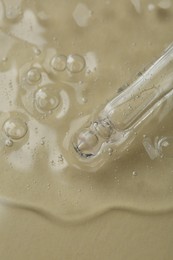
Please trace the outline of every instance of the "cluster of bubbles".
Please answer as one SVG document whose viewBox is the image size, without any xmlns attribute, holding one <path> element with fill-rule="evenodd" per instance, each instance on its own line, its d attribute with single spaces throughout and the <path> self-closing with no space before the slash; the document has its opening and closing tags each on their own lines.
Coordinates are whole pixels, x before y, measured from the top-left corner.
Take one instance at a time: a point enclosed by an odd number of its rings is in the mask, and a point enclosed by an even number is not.
<svg viewBox="0 0 173 260">
<path fill-rule="evenodd" d="M 43 78 L 43 72 L 41 68 L 35 67 L 31 67 L 25 74 L 24 81 L 24 85 L 27 93 L 31 94 L 32 92 L 33 96 L 31 99 L 31 96 L 29 102 L 33 105 L 37 112 L 42 113 L 47 113 L 54 110 L 58 107 L 61 102 L 60 101 L 60 90 L 57 86 L 56 84 L 50 83 L 42 84 Z"/>
<path fill-rule="evenodd" d="M 32 67 L 26 71 L 25 74 L 24 80 L 25 88 L 25 90 L 27 86 L 27 91 L 31 91 L 32 90 L 28 87 L 31 86 L 35 86 L 36 89 L 34 95 L 34 102 L 36 110 L 40 113 L 47 113 L 58 108 L 61 102 L 60 91 L 60 89 L 54 84 L 47 83 L 42 85 L 43 73 L 41 68 L 37 67 Z M 56 72 L 61 72 L 65 70 L 69 71 L 71 73 L 78 73 L 82 71 L 85 67 L 85 61 L 84 57 L 78 54 L 71 54 L 67 56 L 63 55 L 61 55 L 55 54 L 51 59 L 49 64 L 52 69 Z"/>
<path fill-rule="evenodd" d="M 70 54 L 70 55 L 66 57 L 65 55 L 57 55 L 53 56 L 50 62 L 51 67 L 56 71 L 63 71 L 67 69 L 69 72 L 74 73 L 78 73 L 82 71 L 85 67 L 85 60 L 83 56 L 76 54 Z"/>
<path fill-rule="evenodd" d="M 49 81 L 45 81 L 44 73 L 49 77 L 49 76 L 40 65 L 34 65 L 30 66 L 22 72 L 22 77 L 19 81 L 19 86 L 24 86 L 25 93 L 32 93 L 32 95 L 28 94 L 28 102 L 32 103 L 35 110 L 39 113 L 43 113 L 45 114 L 57 109 L 61 103 L 61 97 L 60 93 L 61 89 L 56 84 Z M 2 128 L 3 134 L 5 137 L 5 145 L 9 147 L 13 145 L 13 143 L 18 141 L 25 137 L 28 131 L 28 126 L 21 116 L 12 115 L 3 123 Z M 59 72 L 66 70 L 71 73 L 78 73 L 82 71 L 85 67 L 85 59 L 81 56 L 77 54 L 72 54 L 68 56 L 55 54 L 51 59 L 49 65 L 54 71 Z M 25 101 L 23 101 L 24 107 L 25 105 Z"/>
</svg>

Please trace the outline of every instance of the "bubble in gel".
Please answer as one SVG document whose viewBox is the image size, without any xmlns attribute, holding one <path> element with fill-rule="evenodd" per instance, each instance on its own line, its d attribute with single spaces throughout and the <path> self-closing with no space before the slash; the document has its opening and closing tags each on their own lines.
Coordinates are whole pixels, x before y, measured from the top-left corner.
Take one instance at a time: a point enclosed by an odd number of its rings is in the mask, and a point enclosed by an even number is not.
<svg viewBox="0 0 173 260">
<path fill-rule="evenodd" d="M 169 158 L 173 158 L 173 136 L 169 136 L 171 137 L 164 137 L 159 140 L 158 144 L 158 148 L 161 155 L 161 156 Z"/>
<path fill-rule="evenodd" d="M 35 104 L 37 109 L 42 112 L 47 112 L 51 111 L 55 109 L 59 106 L 60 102 L 60 99 L 59 92 L 56 87 L 55 87 L 48 85 L 44 87 L 43 87 L 36 92 L 35 95 Z"/>
<path fill-rule="evenodd" d="M 132 174 L 133 177 L 137 176 L 137 172 L 135 171 L 133 171 Z"/>
<path fill-rule="evenodd" d="M 85 59 L 81 56 L 77 54 L 72 54 L 68 56 L 67 59 L 67 69 L 72 73 L 76 73 L 80 72 L 84 69 L 85 65 Z"/>
<path fill-rule="evenodd" d="M 31 68 L 27 73 L 27 82 L 30 84 L 37 84 L 41 79 L 41 73 L 39 69 L 37 68 Z"/>
<path fill-rule="evenodd" d="M 51 67 L 56 71 L 64 71 L 66 68 L 67 61 L 67 57 L 64 55 L 55 55 L 52 59 L 50 63 Z"/>
<path fill-rule="evenodd" d="M 78 136 L 75 143 L 74 147 L 77 152 L 81 155 L 85 157 L 88 157 L 93 155 L 93 151 L 96 146 L 97 146 L 99 141 L 98 138 L 94 132 L 90 130 L 83 130 Z"/>
<path fill-rule="evenodd" d="M 7 136 L 12 139 L 14 140 L 18 140 L 24 137 L 26 134 L 28 130 L 27 124 L 22 119 L 18 118 L 11 118 L 6 121 L 5 122 L 3 126 L 3 129 L 6 135 Z"/>
</svg>

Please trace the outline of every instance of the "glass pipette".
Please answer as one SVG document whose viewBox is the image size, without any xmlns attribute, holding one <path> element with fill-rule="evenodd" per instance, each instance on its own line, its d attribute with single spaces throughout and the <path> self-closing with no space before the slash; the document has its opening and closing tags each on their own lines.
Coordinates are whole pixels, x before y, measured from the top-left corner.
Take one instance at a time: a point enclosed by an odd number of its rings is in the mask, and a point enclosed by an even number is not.
<svg viewBox="0 0 173 260">
<path fill-rule="evenodd" d="M 173 44 L 170 47 L 166 49 L 162 56 L 131 85 L 119 95 L 114 98 L 98 111 L 91 123 L 82 127 L 73 137 L 72 144 L 76 154 L 79 160 L 89 164 L 94 161 L 102 154 L 106 147 L 110 145 L 120 152 L 128 147 L 134 139 L 134 132 L 145 124 L 148 118 L 151 118 L 156 115 L 153 113 L 173 96 Z"/>
</svg>

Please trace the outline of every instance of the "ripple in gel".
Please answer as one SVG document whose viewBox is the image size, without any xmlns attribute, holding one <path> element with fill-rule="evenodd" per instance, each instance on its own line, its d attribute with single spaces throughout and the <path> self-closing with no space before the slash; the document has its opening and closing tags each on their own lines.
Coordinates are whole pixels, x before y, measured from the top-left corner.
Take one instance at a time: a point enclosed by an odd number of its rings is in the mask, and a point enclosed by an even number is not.
<svg viewBox="0 0 173 260">
<path fill-rule="evenodd" d="M 52 59 L 50 63 L 51 67 L 56 71 L 64 71 L 66 69 L 67 57 L 64 55 L 55 55 Z"/>
<path fill-rule="evenodd" d="M 37 84 L 41 79 L 41 74 L 39 69 L 37 68 L 31 68 L 27 73 L 27 82 L 30 84 Z"/>
<path fill-rule="evenodd" d="M 169 137 L 163 137 L 163 138 L 159 140 L 158 144 L 159 152 L 160 152 L 162 157 L 172 158 L 173 156 L 173 137 L 171 136 Z"/>
<path fill-rule="evenodd" d="M 11 118 L 6 121 L 5 122 L 3 126 L 3 129 L 6 135 L 7 136 L 11 138 L 11 139 L 18 140 L 24 137 L 26 134 L 28 130 L 27 124 L 22 119 L 18 118 Z"/>
<path fill-rule="evenodd" d="M 49 85 L 48 85 L 44 87 L 43 87 L 36 92 L 35 95 L 35 104 L 38 111 L 43 112 L 45 113 L 55 109 L 59 106 L 60 102 L 59 90 L 55 89 L 57 88 Z"/>
<path fill-rule="evenodd" d="M 72 54 L 74 55 L 69 55 L 67 58 L 67 69 L 72 73 L 76 73 L 80 72 L 84 69 L 85 65 L 85 59 L 81 56 L 77 54 Z"/>
</svg>

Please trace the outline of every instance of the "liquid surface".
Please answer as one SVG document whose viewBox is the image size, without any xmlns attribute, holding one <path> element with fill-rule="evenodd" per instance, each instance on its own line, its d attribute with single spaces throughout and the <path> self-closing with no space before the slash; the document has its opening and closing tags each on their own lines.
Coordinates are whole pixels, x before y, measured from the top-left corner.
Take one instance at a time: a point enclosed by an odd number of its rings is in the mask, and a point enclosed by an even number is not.
<svg viewBox="0 0 173 260">
<path fill-rule="evenodd" d="M 172 259 L 171 246 L 173 203 L 173 152 L 171 148 L 173 132 L 173 112 L 165 113 L 169 108 L 165 108 L 147 125 L 136 135 L 134 145 L 126 150 L 120 158 L 112 147 L 107 151 L 110 158 L 104 166 L 90 172 L 75 158 L 70 146 L 71 138 L 92 113 L 128 86 L 124 85 L 131 82 L 147 67 L 152 63 L 173 40 L 171 33 L 173 20 L 173 2 L 166 3 L 155 1 L 113 1 L 87 0 L 83 2 L 75 0 L 44 1 L 0 0 L 0 132 L 0 163 L 1 167 L 0 182 L 0 203 L 2 210 L 1 231 L 4 244 L 0 251 L 0 255 L 2 259 L 35 259 L 80 259 L 119 259 L 139 259 L 139 252 L 143 252 L 140 259 Z M 160 233 L 168 238 L 167 248 L 156 246 L 146 255 L 146 250 L 141 251 L 142 241 L 138 242 L 140 224 L 151 229 L 154 235 L 143 232 L 145 239 L 149 236 L 150 241 L 158 239 L 158 244 L 163 242 Z M 42 241 L 36 243 L 36 249 L 29 248 L 26 244 L 30 243 L 32 235 L 40 236 L 39 231 L 45 228 L 47 234 Z M 6 249 L 13 240 L 9 227 L 15 218 L 13 229 L 19 236 L 10 252 Z M 156 143 L 161 146 L 162 156 L 150 156 L 151 151 Z M 124 252 L 123 246 L 133 233 L 137 235 Z M 15 256 L 12 252 L 22 240 L 23 247 Z M 25 218 L 30 228 L 25 237 Z M 50 250 L 45 251 L 48 247 L 48 241 L 54 241 Z M 68 254 L 65 244 L 72 247 Z M 111 242 L 103 244 L 103 240 L 107 238 Z M 109 233 L 114 227 L 118 232 Z M 83 242 L 79 243 L 79 237 L 83 237 Z M 61 245 L 56 249 L 55 241 Z M 102 230 L 102 240 L 98 237 Z M 72 241 L 72 236 L 76 236 L 76 241 Z M 119 249 L 116 252 L 114 241 Z M 96 244 L 93 252 L 92 243 Z M 128 237 L 123 235 L 125 229 Z M 97 141 L 92 137 L 90 141 Z"/>
</svg>

